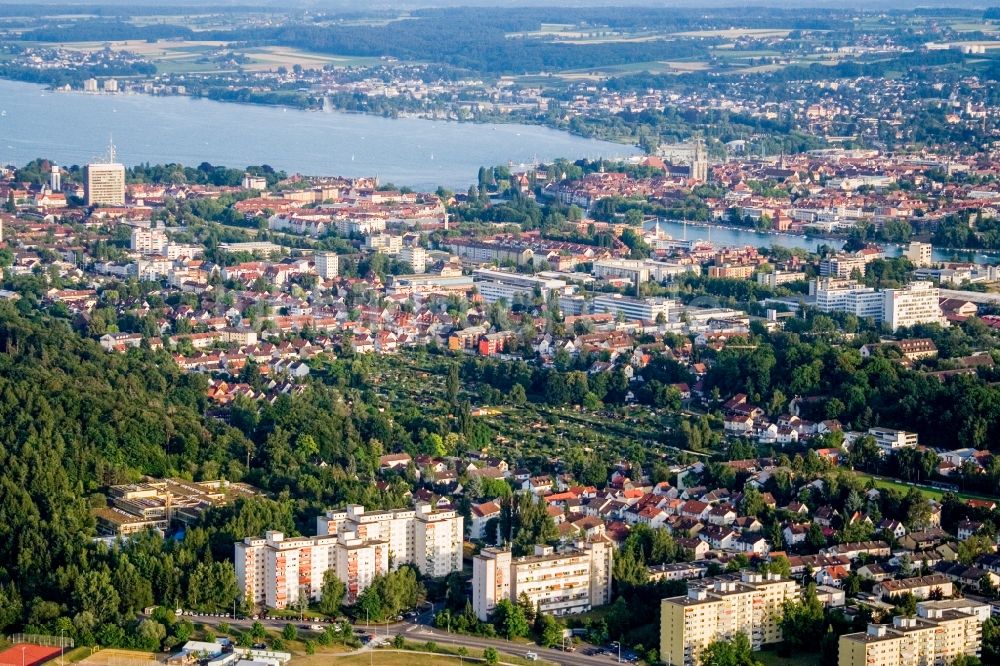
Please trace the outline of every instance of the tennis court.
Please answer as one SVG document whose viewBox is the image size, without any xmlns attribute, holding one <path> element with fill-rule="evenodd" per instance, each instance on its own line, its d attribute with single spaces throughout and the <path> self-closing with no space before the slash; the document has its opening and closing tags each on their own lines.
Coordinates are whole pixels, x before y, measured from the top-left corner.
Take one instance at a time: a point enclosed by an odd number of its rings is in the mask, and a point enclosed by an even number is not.
<svg viewBox="0 0 1000 666">
<path fill-rule="evenodd" d="M 35 645 L 31 644 L 19 643 L 0 653 L 0 666 L 38 666 L 59 656 L 61 652 L 60 647 Z"/>
</svg>

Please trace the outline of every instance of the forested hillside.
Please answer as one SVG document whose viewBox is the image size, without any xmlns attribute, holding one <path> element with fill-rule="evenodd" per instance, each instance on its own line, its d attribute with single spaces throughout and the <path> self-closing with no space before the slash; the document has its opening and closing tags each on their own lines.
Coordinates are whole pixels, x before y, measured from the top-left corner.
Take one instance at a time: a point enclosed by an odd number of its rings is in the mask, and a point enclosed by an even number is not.
<svg viewBox="0 0 1000 666">
<path fill-rule="evenodd" d="M 365 358 L 332 362 L 324 373 L 327 383 L 317 383 L 297 397 L 283 396 L 270 405 L 239 401 L 225 419 L 205 415 L 205 377 L 179 370 L 167 353 L 135 348 L 124 354 L 108 354 L 93 340 L 80 336 L 66 319 L 35 312 L 26 302 L 19 307 L 0 302 L 0 617 L 0 632 L 23 627 L 40 633 L 65 634 L 82 643 L 155 649 L 184 638 L 186 627 L 163 619 L 160 629 L 135 619 L 141 608 L 154 604 L 219 612 L 241 603 L 231 562 L 234 541 L 272 529 L 311 534 L 313 517 L 331 506 L 356 501 L 375 508 L 404 505 L 403 484 L 380 490 L 372 483 L 384 442 L 413 449 L 429 432 L 448 434 L 448 428 L 408 404 L 396 405 L 392 412 L 373 407 Z M 207 512 L 200 523 L 175 540 L 148 534 L 111 548 L 94 542 L 95 526 L 90 507 L 104 506 L 106 486 L 138 480 L 143 476 L 246 481 L 264 490 L 270 497 L 247 500 Z"/>
</svg>

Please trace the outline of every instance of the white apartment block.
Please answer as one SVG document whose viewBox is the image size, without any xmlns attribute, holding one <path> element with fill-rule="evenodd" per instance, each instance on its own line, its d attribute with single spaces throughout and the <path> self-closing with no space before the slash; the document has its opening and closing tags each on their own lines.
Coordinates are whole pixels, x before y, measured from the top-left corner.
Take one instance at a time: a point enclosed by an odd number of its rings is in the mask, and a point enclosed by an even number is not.
<svg viewBox="0 0 1000 666">
<path fill-rule="evenodd" d="M 915 241 L 911 241 L 904 252 L 904 256 L 916 267 L 924 267 L 931 266 L 933 262 L 932 257 L 933 246 L 929 243 L 924 243 Z"/>
<path fill-rule="evenodd" d="M 204 253 L 204 249 L 200 246 L 174 243 L 169 243 L 166 247 L 165 253 L 167 258 L 172 261 L 176 260 L 182 257 L 191 258 L 201 257 Z"/>
<path fill-rule="evenodd" d="M 248 538 L 235 545 L 235 565 L 239 587 L 252 602 L 274 608 L 286 608 L 294 605 L 303 594 L 314 600 L 320 598 L 324 573 L 332 568 L 347 587 L 347 603 L 353 603 L 375 578 L 405 564 L 413 564 L 425 575 L 439 577 L 462 569 L 463 519 L 454 511 L 435 511 L 428 505 L 422 504 L 414 509 L 366 512 L 362 506 L 353 505 L 341 510 L 332 510 L 317 519 L 317 536 L 288 538 L 279 532 L 269 532 L 262 538 Z"/>
<path fill-rule="evenodd" d="M 642 260 L 616 259 L 597 260 L 593 264 L 592 273 L 595 277 L 605 279 L 624 279 L 634 283 L 640 283 L 649 281 L 651 275 L 649 266 Z"/>
<path fill-rule="evenodd" d="M 464 528 L 462 517 L 452 510 L 422 512 L 418 511 L 415 520 L 414 558 L 413 562 L 423 574 L 433 577 L 443 577 L 454 571 L 461 571 L 462 565 Z"/>
<path fill-rule="evenodd" d="M 613 563 L 613 546 L 608 540 L 596 539 L 556 553 L 551 546 L 537 545 L 533 555 L 515 558 L 505 549 L 487 548 L 473 558 L 473 608 L 480 619 L 487 620 L 498 602 L 504 599 L 517 601 L 523 593 L 539 612 L 554 615 L 565 615 L 589 611 L 593 607 L 609 603 L 611 599 L 611 582 Z"/>
<path fill-rule="evenodd" d="M 851 255 L 839 255 L 824 259 L 820 262 L 819 273 L 821 277 L 828 277 L 847 278 L 851 277 L 854 270 L 858 270 L 863 276 L 867 267 L 864 258 Z"/>
<path fill-rule="evenodd" d="M 320 278 L 325 280 L 337 277 L 339 270 L 339 257 L 336 253 L 330 252 L 317 252 L 314 256 L 314 260 L 315 268 Z"/>
<path fill-rule="evenodd" d="M 145 254 L 165 254 L 168 246 L 168 239 L 164 230 L 157 228 L 132 228 L 131 233 L 130 249 Z"/>
<path fill-rule="evenodd" d="M 860 317 L 871 318 L 877 321 L 882 320 L 884 299 L 882 293 L 866 287 L 862 287 L 850 282 L 820 279 L 815 286 L 816 308 L 823 312 L 848 312 Z"/>
<path fill-rule="evenodd" d="M 365 248 L 371 250 L 381 253 L 391 255 L 395 255 L 399 253 L 403 246 L 403 240 L 401 236 L 382 233 L 364 237 Z"/>
<path fill-rule="evenodd" d="M 805 273 L 793 271 L 779 271 L 775 270 L 769 273 L 757 273 L 756 277 L 758 284 L 774 289 L 781 285 L 800 280 L 806 279 Z"/>
<path fill-rule="evenodd" d="M 404 564 L 413 564 L 425 575 L 437 577 L 462 569 L 462 549 L 464 530 L 463 518 L 453 510 L 432 510 L 431 505 L 420 503 L 415 508 L 367 512 L 362 506 L 352 505 L 340 510 L 329 511 L 317 519 L 317 531 L 319 535 L 352 533 L 362 540 L 378 540 L 388 543 L 391 568 L 395 569 Z"/>
<path fill-rule="evenodd" d="M 782 637 L 779 621 L 785 600 L 799 600 L 799 589 L 796 583 L 774 574 L 763 575 L 744 571 L 739 578 L 727 577 L 706 580 L 704 586 L 692 586 L 687 596 L 664 599 L 661 603 L 660 658 L 669 666 L 698 666 L 700 651 L 712 641 L 733 639 L 738 632 L 746 634 L 754 650 L 759 650 L 762 645 L 781 641 Z"/>
<path fill-rule="evenodd" d="M 336 552 L 335 568 L 337 577 L 345 584 L 346 592 L 345 599 L 348 604 L 353 603 L 362 592 L 369 587 L 376 576 L 383 575 L 390 570 L 390 549 L 387 542 L 379 540 L 365 540 L 349 533 L 340 535 Z"/>
<path fill-rule="evenodd" d="M 85 166 L 85 185 L 86 205 L 91 206 L 124 206 L 126 186 L 125 181 L 125 165 L 114 163 L 96 163 Z"/>
<path fill-rule="evenodd" d="M 399 251 L 398 258 L 401 262 L 409 263 L 412 268 L 413 273 L 418 274 L 424 273 L 426 269 L 426 251 L 423 247 L 417 246 L 406 246 Z"/>
<path fill-rule="evenodd" d="M 873 427 L 868 429 L 868 434 L 872 436 L 881 450 L 885 453 L 889 453 L 904 448 L 912 448 L 918 445 L 918 433 L 888 428 L 877 427 Z"/>
<path fill-rule="evenodd" d="M 388 544 L 390 557 L 394 569 L 405 563 L 415 563 L 416 509 L 387 510 L 367 512 L 361 505 L 351 505 L 342 509 L 329 511 L 322 516 L 317 517 L 317 535 L 355 534 L 358 539 L 383 541 Z"/>
<path fill-rule="evenodd" d="M 839 640 L 839 666 L 905 666 L 930 664 L 950 664 L 961 656 L 981 656 L 982 620 L 976 609 L 971 607 L 957 608 L 943 607 L 937 602 L 917 603 L 917 617 L 895 617 L 891 625 L 870 624 L 866 632 L 843 635 Z"/>
<path fill-rule="evenodd" d="M 903 289 L 890 289 L 884 290 L 884 304 L 883 321 L 893 330 L 903 327 L 908 327 L 920 324 L 939 324 L 947 327 L 947 321 L 943 315 L 939 302 L 939 289 L 929 282 L 918 281 L 912 283 Z"/>
<path fill-rule="evenodd" d="M 235 545 L 235 566 L 238 586 L 248 601 L 274 608 L 286 608 L 294 606 L 302 594 L 314 600 L 320 596 L 324 571 L 335 565 L 337 537 L 306 537 L 286 538 L 283 533 L 270 531 L 263 538 L 250 537 Z"/>
<path fill-rule="evenodd" d="M 341 218 L 334 221 L 337 230 L 340 235 L 347 236 L 354 234 L 365 235 L 379 234 L 386 230 L 386 220 L 379 218 L 360 218 L 356 219 L 348 218 Z"/>
<path fill-rule="evenodd" d="M 474 285 L 487 304 L 491 304 L 503 299 L 510 303 L 516 295 L 520 295 L 529 298 L 533 298 L 537 290 L 544 298 L 552 291 L 566 292 L 567 284 L 564 280 L 485 269 L 478 269 L 473 272 Z"/>
<path fill-rule="evenodd" d="M 650 298 L 640 299 L 623 296 L 619 294 L 602 294 L 594 297 L 592 304 L 592 310 L 596 313 L 611 313 L 616 315 L 620 314 L 628 320 L 636 320 L 655 321 L 661 313 L 664 319 L 668 318 L 672 301 L 661 298 Z"/>
</svg>

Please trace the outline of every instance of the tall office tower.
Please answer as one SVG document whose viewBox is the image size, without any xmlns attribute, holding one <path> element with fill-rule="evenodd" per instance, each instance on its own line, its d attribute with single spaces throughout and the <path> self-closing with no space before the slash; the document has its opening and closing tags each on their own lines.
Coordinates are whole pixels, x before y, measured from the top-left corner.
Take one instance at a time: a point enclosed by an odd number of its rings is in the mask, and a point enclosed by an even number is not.
<svg viewBox="0 0 1000 666">
<path fill-rule="evenodd" d="M 85 182 L 86 204 L 90 206 L 125 206 L 125 166 L 115 161 L 116 154 L 113 142 L 109 147 L 109 151 L 106 161 L 88 164 L 85 169 Z"/>
</svg>

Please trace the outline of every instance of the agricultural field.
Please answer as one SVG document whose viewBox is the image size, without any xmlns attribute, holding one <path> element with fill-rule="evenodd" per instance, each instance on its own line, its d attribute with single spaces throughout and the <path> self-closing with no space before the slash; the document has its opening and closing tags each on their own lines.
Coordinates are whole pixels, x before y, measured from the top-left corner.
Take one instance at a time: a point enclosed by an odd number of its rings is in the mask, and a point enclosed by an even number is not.
<svg viewBox="0 0 1000 666">
<path fill-rule="evenodd" d="M 676 36 L 683 37 L 735 39 L 750 37 L 762 39 L 773 38 L 785 38 L 790 34 L 791 30 L 787 29 L 761 29 L 739 28 L 731 28 L 719 30 L 705 30 L 674 33 Z"/>
<path fill-rule="evenodd" d="M 371 58 L 312 53 L 289 47 L 261 47 L 242 50 L 230 49 L 228 42 L 207 40 L 197 41 L 162 40 L 152 42 L 142 40 L 107 42 L 70 42 L 58 44 L 59 47 L 82 52 L 97 51 L 107 47 L 117 51 L 130 51 L 151 61 L 157 68 L 158 73 L 167 74 L 232 71 L 235 67 L 227 62 L 224 54 L 229 53 L 248 57 L 249 61 L 241 66 L 244 70 L 251 71 L 273 70 L 283 66 L 290 70 L 297 65 L 307 69 L 320 68 L 329 65 L 339 67 L 370 65 L 379 62 L 379 58 Z"/>
<path fill-rule="evenodd" d="M 313 53 L 286 47 L 262 47 L 239 52 L 251 58 L 252 63 L 243 67 L 248 71 L 274 69 L 283 65 L 289 69 L 296 65 L 309 69 L 321 68 L 328 65 L 337 67 L 366 66 L 379 62 L 379 58 L 332 55 Z"/>
</svg>

